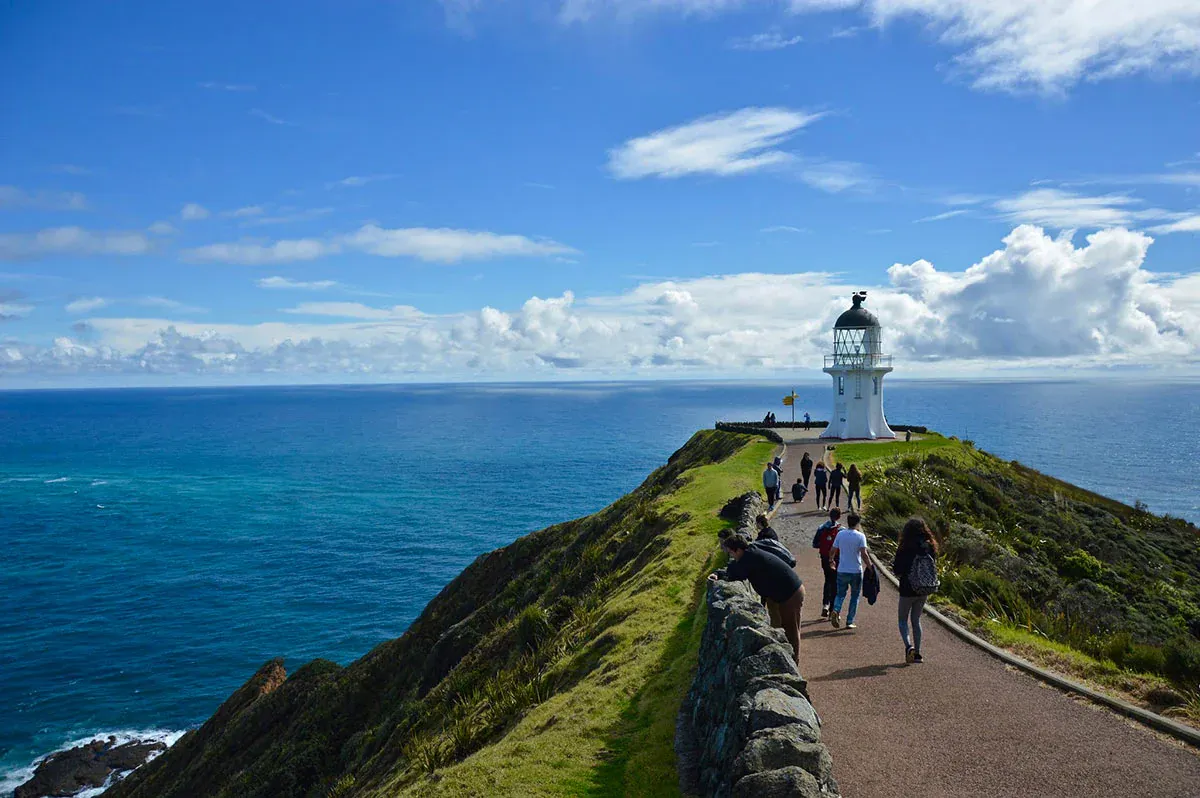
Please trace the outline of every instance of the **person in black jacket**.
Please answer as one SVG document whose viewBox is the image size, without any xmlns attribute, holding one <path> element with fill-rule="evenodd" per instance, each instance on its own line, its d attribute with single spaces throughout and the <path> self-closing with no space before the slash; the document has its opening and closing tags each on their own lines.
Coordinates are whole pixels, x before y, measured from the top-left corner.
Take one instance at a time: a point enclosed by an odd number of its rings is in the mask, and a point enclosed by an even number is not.
<svg viewBox="0 0 1200 798">
<path fill-rule="evenodd" d="M 839 462 L 834 469 L 829 475 L 829 502 L 831 506 L 837 506 L 840 502 L 841 490 L 845 476 L 845 472 L 843 464 Z"/>
<path fill-rule="evenodd" d="M 755 518 L 756 525 L 758 530 L 756 540 L 772 539 L 778 541 L 779 537 L 775 530 L 770 526 L 768 517 L 764 514 L 759 513 Z"/>
<path fill-rule="evenodd" d="M 811 457 L 807 451 L 803 455 L 800 463 L 801 475 L 806 491 L 809 486 L 811 473 L 813 468 L 813 462 Z"/>
<path fill-rule="evenodd" d="M 899 629 L 905 648 L 905 663 L 923 663 L 921 651 L 922 634 L 921 615 L 928 596 L 915 594 L 909 581 L 909 575 L 915 559 L 922 555 L 929 555 L 936 559 L 938 555 L 937 542 L 924 519 L 914 516 L 903 526 L 899 539 L 897 552 L 891 567 L 899 582 L 899 606 L 898 615 Z M 908 636 L 910 619 L 912 627 L 912 641 Z"/>
<path fill-rule="evenodd" d="M 792 568 L 775 555 L 751 546 L 745 539 L 737 535 L 731 535 L 721 541 L 721 546 L 731 559 L 727 567 L 709 575 L 710 580 L 722 579 L 733 581 L 748 580 L 755 591 L 767 600 L 767 607 L 774 625 L 782 628 L 792 646 L 795 660 L 799 665 L 800 637 L 800 620 L 804 597 L 804 587 L 802 581 Z"/>
</svg>

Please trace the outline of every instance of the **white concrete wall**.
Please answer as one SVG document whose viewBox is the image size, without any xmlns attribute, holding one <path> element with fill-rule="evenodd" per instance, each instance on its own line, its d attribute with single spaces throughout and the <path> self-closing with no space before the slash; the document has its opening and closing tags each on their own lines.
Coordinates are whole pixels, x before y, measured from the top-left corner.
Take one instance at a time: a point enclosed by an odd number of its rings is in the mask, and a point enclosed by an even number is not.
<svg viewBox="0 0 1200 798">
<path fill-rule="evenodd" d="M 832 376 L 833 414 L 822 438 L 857 439 L 896 438 L 895 434 L 886 423 L 883 411 L 883 378 L 892 369 L 853 370 L 827 367 L 826 372 Z M 844 392 L 839 396 L 839 378 L 844 379 Z M 860 395 L 856 397 L 856 379 L 861 381 Z M 877 378 L 880 388 L 876 394 L 874 383 Z"/>
</svg>

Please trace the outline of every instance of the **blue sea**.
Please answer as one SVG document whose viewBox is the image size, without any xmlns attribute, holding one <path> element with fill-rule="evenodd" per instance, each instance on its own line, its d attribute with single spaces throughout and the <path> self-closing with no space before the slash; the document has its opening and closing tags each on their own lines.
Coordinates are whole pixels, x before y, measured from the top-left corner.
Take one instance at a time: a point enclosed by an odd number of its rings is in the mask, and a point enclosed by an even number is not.
<svg viewBox="0 0 1200 798">
<path fill-rule="evenodd" d="M 35 758 L 97 733 L 171 733 L 197 725 L 268 658 L 283 655 L 290 669 L 318 655 L 345 663 L 403 632 L 430 599 L 478 555 L 541 527 L 598 510 L 635 486 L 696 430 L 721 419 L 760 419 L 769 409 L 786 418 L 779 399 L 796 386 L 799 412 L 826 419 L 830 402 L 827 384 L 635 383 L 629 384 L 301 387 L 0 392 L 0 794 L 20 781 Z M 895 382 L 887 385 L 887 418 L 973 439 L 983 448 L 1124 501 L 1144 500 L 1154 511 L 1200 521 L 1200 384 L 1113 382 L 1031 383 Z"/>
</svg>

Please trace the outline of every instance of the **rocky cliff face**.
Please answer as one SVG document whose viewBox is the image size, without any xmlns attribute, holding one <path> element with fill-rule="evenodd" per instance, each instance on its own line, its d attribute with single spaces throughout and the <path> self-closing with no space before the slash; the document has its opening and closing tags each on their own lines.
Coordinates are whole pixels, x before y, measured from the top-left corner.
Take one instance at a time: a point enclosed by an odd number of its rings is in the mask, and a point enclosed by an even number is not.
<svg viewBox="0 0 1200 798">
<path fill-rule="evenodd" d="M 105 794 L 113 798 L 277 798 L 284 796 L 392 795 L 501 739 L 525 713 L 603 667 L 605 653 L 617 643 L 603 629 L 622 620 L 603 613 L 606 603 L 649 568 L 659 567 L 671 543 L 669 532 L 680 517 L 657 499 L 681 488 L 687 470 L 724 460 L 747 445 L 747 436 L 707 430 L 698 434 L 636 490 L 596 515 L 535 532 L 508 546 L 481 556 L 432 601 L 402 637 L 383 644 L 346 668 L 318 659 L 286 677 L 280 660 L 269 662 L 219 708 L 209 721 Z"/>
</svg>

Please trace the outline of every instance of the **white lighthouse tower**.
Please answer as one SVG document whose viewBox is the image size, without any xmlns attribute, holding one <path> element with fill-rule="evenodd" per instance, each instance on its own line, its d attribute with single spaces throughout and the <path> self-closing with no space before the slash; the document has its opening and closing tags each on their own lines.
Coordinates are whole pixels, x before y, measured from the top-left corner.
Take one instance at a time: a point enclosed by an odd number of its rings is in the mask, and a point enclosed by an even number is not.
<svg viewBox="0 0 1200 798">
<path fill-rule="evenodd" d="M 881 328 L 877 318 L 862 306 L 866 298 L 866 291 L 853 294 L 851 308 L 840 315 L 834 326 L 834 354 L 826 356 L 823 371 L 833 377 L 834 415 L 821 438 L 844 439 L 896 438 L 895 433 L 888 427 L 883 410 L 883 377 L 892 371 L 892 356 L 882 354 Z"/>
</svg>

